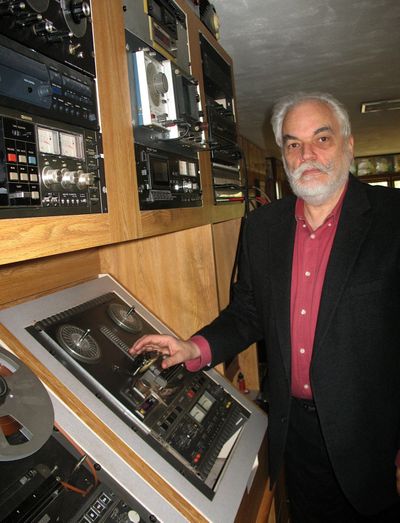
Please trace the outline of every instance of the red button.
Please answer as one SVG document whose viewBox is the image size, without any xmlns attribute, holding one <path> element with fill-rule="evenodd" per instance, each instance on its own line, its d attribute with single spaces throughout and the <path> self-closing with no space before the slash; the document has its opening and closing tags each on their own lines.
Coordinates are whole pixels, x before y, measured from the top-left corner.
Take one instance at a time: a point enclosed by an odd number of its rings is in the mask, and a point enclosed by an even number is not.
<svg viewBox="0 0 400 523">
<path fill-rule="evenodd" d="M 14 153 L 8 153 L 7 156 L 7 161 L 10 162 L 16 162 L 17 160 L 17 155 Z"/>
</svg>

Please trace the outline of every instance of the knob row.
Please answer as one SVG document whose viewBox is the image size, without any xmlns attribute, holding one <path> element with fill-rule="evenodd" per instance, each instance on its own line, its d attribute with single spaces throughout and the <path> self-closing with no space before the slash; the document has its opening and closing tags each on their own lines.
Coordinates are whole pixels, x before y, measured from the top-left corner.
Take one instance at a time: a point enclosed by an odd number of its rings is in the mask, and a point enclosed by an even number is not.
<svg viewBox="0 0 400 523">
<path fill-rule="evenodd" d="M 90 186 L 94 185 L 96 178 L 94 173 L 89 172 L 85 172 L 82 170 L 71 171 L 66 168 L 60 169 L 56 169 L 46 166 L 42 172 L 42 181 L 46 188 L 53 188 L 60 185 L 65 189 L 69 189 L 75 185 L 78 189 L 83 190 Z"/>
</svg>

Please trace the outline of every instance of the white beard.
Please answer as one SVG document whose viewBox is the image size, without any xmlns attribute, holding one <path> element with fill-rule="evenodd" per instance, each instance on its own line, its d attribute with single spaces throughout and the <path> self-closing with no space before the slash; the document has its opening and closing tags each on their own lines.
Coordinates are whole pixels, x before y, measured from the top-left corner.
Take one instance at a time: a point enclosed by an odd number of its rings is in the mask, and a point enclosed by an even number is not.
<svg viewBox="0 0 400 523">
<path fill-rule="evenodd" d="M 347 180 L 352 159 L 348 153 L 347 152 L 337 168 L 332 161 L 325 165 L 319 162 L 305 162 L 296 169 L 291 172 L 284 157 L 283 160 L 289 183 L 295 195 L 304 200 L 307 204 L 314 205 L 320 205 L 324 203 L 344 185 Z M 328 175 L 328 181 L 318 183 L 317 179 L 311 184 L 305 184 L 300 181 L 302 174 L 308 169 L 316 169 Z"/>
</svg>

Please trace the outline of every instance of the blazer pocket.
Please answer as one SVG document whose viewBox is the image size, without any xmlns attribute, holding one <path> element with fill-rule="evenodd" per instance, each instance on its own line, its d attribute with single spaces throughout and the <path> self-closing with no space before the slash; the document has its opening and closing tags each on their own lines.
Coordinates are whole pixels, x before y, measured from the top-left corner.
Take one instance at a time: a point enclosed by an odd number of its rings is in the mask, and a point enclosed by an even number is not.
<svg viewBox="0 0 400 523">
<path fill-rule="evenodd" d="M 349 287 L 349 291 L 353 296 L 357 295 L 371 294 L 369 293 L 379 292 L 385 289 L 390 288 L 390 284 L 386 280 L 380 279 L 381 280 L 376 280 L 364 282 L 353 286 Z"/>
</svg>

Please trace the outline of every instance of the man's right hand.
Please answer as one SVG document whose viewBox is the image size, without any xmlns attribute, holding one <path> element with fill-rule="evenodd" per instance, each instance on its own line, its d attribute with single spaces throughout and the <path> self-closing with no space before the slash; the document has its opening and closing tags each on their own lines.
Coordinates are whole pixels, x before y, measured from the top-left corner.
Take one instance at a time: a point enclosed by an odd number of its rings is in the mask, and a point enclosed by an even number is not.
<svg viewBox="0 0 400 523">
<path fill-rule="evenodd" d="M 190 340 L 184 341 L 170 335 L 146 335 L 137 340 L 131 349 L 129 349 L 129 353 L 134 356 L 142 353 L 143 352 L 156 351 L 163 355 L 162 367 L 167 368 L 180 363 L 200 357 L 200 351 L 198 346 Z"/>
</svg>

